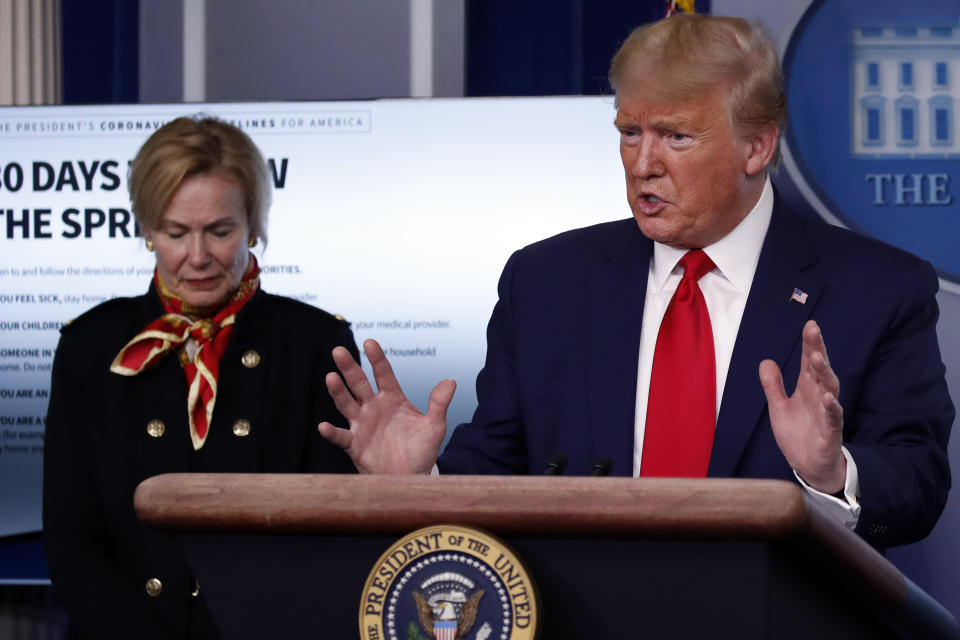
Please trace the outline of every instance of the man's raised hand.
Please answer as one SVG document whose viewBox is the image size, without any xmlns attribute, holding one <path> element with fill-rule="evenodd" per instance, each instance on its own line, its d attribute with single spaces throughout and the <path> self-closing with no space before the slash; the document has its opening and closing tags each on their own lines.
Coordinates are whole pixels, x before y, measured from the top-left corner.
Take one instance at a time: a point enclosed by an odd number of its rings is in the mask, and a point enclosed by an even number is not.
<svg viewBox="0 0 960 640">
<path fill-rule="evenodd" d="M 446 430 L 446 414 L 457 384 L 448 378 L 437 384 L 430 394 L 427 413 L 421 413 L 405 396 L 381 347 L 375 340 L 367 339 L 362 346 L 371 364 L 378 391 L 374 390 L 360 366 L 344 347 L 336 347 L 333 351 L 333 358 L 343 378 L 333 371 L 327 374 L 325 381 L 334 403 L 349 423 L 349 429 L 341 429 L 327 422 L 320 423 L 317 428 L 323 437 L 344 449 L 361 473 L 429 473 L 436 461 Z"/>
</svg>

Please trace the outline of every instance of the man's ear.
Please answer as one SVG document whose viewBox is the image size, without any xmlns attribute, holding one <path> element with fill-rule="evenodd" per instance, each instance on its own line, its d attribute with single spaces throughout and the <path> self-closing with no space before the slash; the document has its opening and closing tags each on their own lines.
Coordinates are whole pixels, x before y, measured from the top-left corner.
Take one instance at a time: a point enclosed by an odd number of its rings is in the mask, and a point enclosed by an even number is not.
<svg viewBox="0 0 960 640">
<path fill-rule="evenodd" d="M 779 136 L 779 129 L 775 124 L 749 132 L 746 142 L 748 145 L 746 163 L 746 175 L 751 176 L 759 174 L 767 168 L 774 156 Z"/>
</svg>

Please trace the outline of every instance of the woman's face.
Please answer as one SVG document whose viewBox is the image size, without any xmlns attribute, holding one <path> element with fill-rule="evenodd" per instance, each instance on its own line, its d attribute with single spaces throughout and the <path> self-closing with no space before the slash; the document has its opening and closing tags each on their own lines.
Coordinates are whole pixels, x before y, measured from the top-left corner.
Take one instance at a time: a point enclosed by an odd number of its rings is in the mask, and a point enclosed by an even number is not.
<svg viewBox="0 0 960 640">
<path fill-rule="evenodd" d="M 189 177 L 182 181 L 161 218 L 158 228 L 145 232 L 145 237 L 153 242 L 156 253 L 158 271 L 168 290 L 189 304 L 202 310 L 211 310 L 220 306 L 238 287 L 248 265 L 249 227 L 244 206 L 242 189 L 236 180 L 225 172 L 214 171 Z"/>
</svg>

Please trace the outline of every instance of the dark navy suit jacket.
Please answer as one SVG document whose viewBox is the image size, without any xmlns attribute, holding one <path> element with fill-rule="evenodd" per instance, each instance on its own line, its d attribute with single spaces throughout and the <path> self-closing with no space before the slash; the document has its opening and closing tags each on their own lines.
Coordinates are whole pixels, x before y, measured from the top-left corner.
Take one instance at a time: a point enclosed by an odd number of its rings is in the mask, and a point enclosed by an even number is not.
<svg viewBox="0 0 960 640">
<path fill-rule="evenodd" d="M 848 231 L 796 217 L 777 200 L 739 330 L 719 412 L 708 476 L 795 479 L 775 442 L 758 373 L 759 362 L 770 357 L 781 367 L 788 393 L 792 393 L 800 367 L 802 326 L 811 318 L 820 323 L 831 364 L 840 378 L 840 401 L 844 409 L 844 441 L 858 466 L 862 510 L 857 529 L 873 545 L 883 547 L 919 540 L 929 532 L 943 509 L 951 482 L 946 447 L 955 411 L 948 394 L 935 330 L 937 277 L 929 264 L 905 252 Z M 632 474 L 638 350 L 652 241 L 643 236 L 633 218 L 567 232 L 524 248 L 510 257 L 500 280 L 498 300 L 489 323 L 487 361 L 477 380 L 478 407 L 471 422 L 457 428 L 438 463 L 441 473 L 542 473 L 551 457 L 562 453 L 569 458 L 566 474 L 587 474 L 597 456 L 612 457 L 614 475 Z M 790 300 L 795 287 L 808 294 L 805 304 Z"/>
</svg>

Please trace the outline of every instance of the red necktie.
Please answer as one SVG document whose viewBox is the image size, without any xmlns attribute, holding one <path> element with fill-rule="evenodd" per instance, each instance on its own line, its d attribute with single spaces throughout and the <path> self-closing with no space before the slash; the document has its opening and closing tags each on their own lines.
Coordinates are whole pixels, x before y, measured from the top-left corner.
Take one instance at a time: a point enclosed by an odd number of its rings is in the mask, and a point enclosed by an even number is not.
<svg viewBox="0 0 960 640">
<path fill-rule="evenodd" d="M 652 368 L 640 476 L 706 477 L 714 437 L 716 392 L 714 344 L 709 312 L 697 281 L 716 266 L 700 248 L 688 252 L 679 261 L 684 270 L 682 279 L 668 306 L 662 321 L 657 339 Z"/>
</svg>

